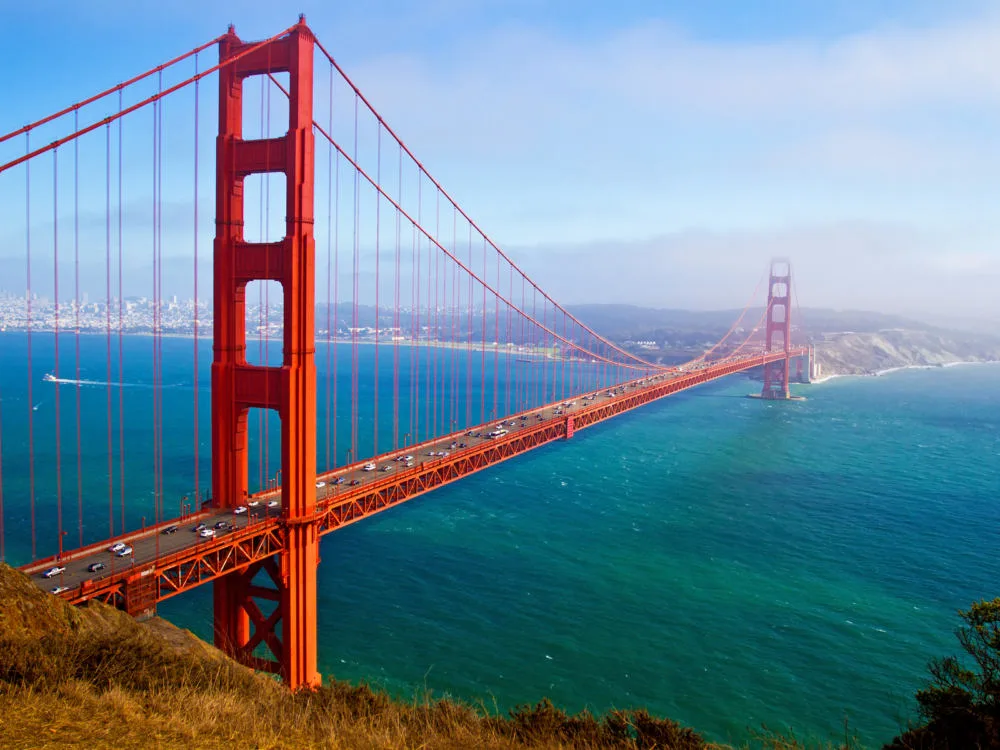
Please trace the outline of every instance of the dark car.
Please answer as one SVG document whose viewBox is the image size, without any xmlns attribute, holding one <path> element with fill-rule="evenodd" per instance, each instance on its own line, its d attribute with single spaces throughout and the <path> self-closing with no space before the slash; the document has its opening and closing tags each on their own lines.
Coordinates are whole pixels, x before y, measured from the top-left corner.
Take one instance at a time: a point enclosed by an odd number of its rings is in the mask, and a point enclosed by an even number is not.
<svg viewBox="0 0 1000 750">
<path fill-rule="evenodd" d="M 229 527 L 229 525 L 227 521 L 222 520 L 216 523 L 215 526 L 216 529 L 224 529 Z"/>
<path fill-rule="evenodd" d="M 203 530 L 207 527 L 205 523 L 199 523 L 194 528 L 193 526 L 192 531 L 197 532 L 199 532 Z"/>
<path fill-rule="evenodd" d="M 161 534 L 166 535 L 174 534 L 178 530 L 178 526 L 172 525 L 165 528 L 161 531 Z"/>
<path fill-rule="evenodd" d="M 350 486 L 357 486 L 361 484 L 361 480 L 359 479 L 352 479 L 350 483 Z"/>
<path fill-rule="evenodd" d="M 94 573 L 104 569 L 106 565 L 102 562 L 96 562 L 91 564 L 87 568 L 88 572 Z"/>
</svg>

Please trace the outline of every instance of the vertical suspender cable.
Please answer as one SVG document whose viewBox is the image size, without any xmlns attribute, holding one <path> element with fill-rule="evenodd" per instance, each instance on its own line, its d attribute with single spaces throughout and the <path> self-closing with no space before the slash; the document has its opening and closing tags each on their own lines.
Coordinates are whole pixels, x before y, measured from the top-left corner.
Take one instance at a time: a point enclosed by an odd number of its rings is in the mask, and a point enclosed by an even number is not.
<svg viewBox="0 0 1000 750">
<path fill-rule="evenodd" d="M 105 254 L 105 274 L 106 290 L 105 301 L 106 345 L 106 379 L 107 460 L 109 529 L 109 538 L 114 536 L 114 467 L 112 390 L 111 351 L 111 312 L 112 308 L 111 285 L 111 127 L 109 123 L 106 127 L 106 156 L 105 175 L 106 179 Z"/>
<path fill-rule="evenodd" d="M 414 375 L 415 381 L 413 439 L 415 443 L 420 441 L 420 426 L 421 422 L 420 415 L 420 368 L 421 364 L 420 353 L 420 318 L 421 278 L 422 262 L 421 248 L 422 240 L 419 233 L 415 232 L 416 255 L 415 266 L 416 270 L 415 277 L 415 303 L 414 307 L 416 339 L 414 343 L 415 353 Z M 418 171 L 417 193 L 418 201 L 418 225 L 422 220 L 422 178 Z"/>
<path fill-rule="evenodd" d="M 468 273 L 468 302 L 466 355 L 466 420 L 469 425 L 473 424 L 472 409 L 472 360 L 473 338 L 473 275 Z M 468 261 L 467 266 L 471 271 L 472 265 L 472 226 L 469 222 L 468 245 Z"/>
<path fill-rule="evenodd" d="M 379 292 L 380 278 L 379 274 L 380 256 L 380 221 L 381 195 L 376 189 L 375 196 L 376 203 L 375 220 L 375 323 L 374 358 L 373 409 L 373 456 L 379 456 L 378 445 L 379 421 L 378 415 L 379 385 L 379 329 L 380 325 Z M 381 124 L 377 123 L 376 183 L 381 187 Z"/>
<path fill-rule="evenodd" d="M 499 365 L 499 294 L 494 294 L 494 336 L 493 347 L 494 351 L 493 364 L 493 410 L 495 415 L 499 417 L 498 409 L 499 381 L 498 383 Z M 497 255 L 496 262 L 497 266 L 496 283 L 496 289 L 500 291 L 500 259 Z"/>
<path fill-rule="evenodd" d="M 480 365 L 481 371 L 481 389 L 480 393 L 481 409 L 481 415 L 480 422 L 485 424 L 486 420 L 485 405 L 486 407 L 485 373 L 486 359 L 485 355 L 486 339 L 486 315 L 487 293 L 486 284 L 483 283 L 482 311 L 481 320 L 481 361 Z M 483 241 L 483 274 L 482 279 L 486 278 L 486 270 L 487 262 L 486 258 L 487 246 L 486 240 L 484 236 Z"/>
<path fill-rule="evenodd" d="M 444 431 L 445 421 L 444 417 L 441 413 L 444 404 L 443 385 L 443 363 L 439 362 L 442 356 L 441 347 L 442 342 L 440 313 L 441 301 L 444 296 L 441 286 L 444 282 L 443 263 L 442 253 L 438 252 L 434 254 L 434 330 L 434 412 L 435 434 L 439 434 L 437 427 L 439 420 L 441 424 L 441 430 Z M 435 193 L 436 211 L 435 237 L 440 239 L 440 190 Z M 448 433 L 452 431 L 449 426 Z"/>
<path fill-rule="evenodd" d="M 354 288 L 354 327 L 351 332 L 351 450 L 356 461 L 359 457 L 358 452 L 358 431 L 360 426 L 358 422 L 358 376 L 358 296 L 361 290 L 359 278 L 361 259 L 361 198 L 360 194 L 361 176 L 355 168 L 354 176 L 354 265 L 352 273 Z M 354 94 L 354 163 L 358 164 L 358 95 Z"/>
<path fill-rule="evenodd" d="M 34 427 L 33 377 L 32 354 L 32 302 L 31 279 L 30 184 L 30 161 L 25 161 L 26 186 L 25 190 L 26 242 L 26 346 L 28 426 L 29 460 L 29 493 L 31 524 L 31 560 L 36 559 L 36 525 L 35 520 Z M 25 132 L 26 153 L 30 153 L 30 132 Z"/>
<path fill-rule="evenodd" d="M 410 363 L 409 432 L 413 443 L 419 442 L 417 430 L 417 372 L 418 326 L 419 314 L 417 305 L 418 289 L 417 233 L 415 225 L 412 225 L 410 271 L 411 280 L 410 287 L 410 324 L 411 330 Z"/>
<path fill-rule="evenodd" d="M 532 372 L 534 384 L 533 392 L 534 390 L 533 408 L 540 406 L 541 402 L 539 399 L 539 385 L 544 382 L 545 363 L 543 358 L 539 362 L 539 357 L 543 354 L 538 350 L 537 341 L 537 336 L 538 330 L 536 324 L 532 323 L 529 327 L 534 361 L 538 363 L 542 372 L 542 378 L 539 380 L 537 371 L 533 368 Z M 532 319 L 537 321 L 537 287 L 532 286 Z"/>
<path fill-rule="evenodd" d="M 436 436 L 433 430 L 431 409 L 433 388 L 432 375 L 432 358 L 436 355 L 431 336 L 432 320 L 431 313 L 432 297 L 431 293 L 432 285 L 432 261 L 435 254 L 432 243 L 427 242 L 427 287 L 426 300 L 427 308 L 426 323 L 428 331 L 425 362 L 425 393 L 424 398 L 425 422 L 425 432 L 428 438 Z"/>
<path fill-rule="evenodd" d="M 54 307 L 54 376 L 58 382 L 59 376 L 59 283 L 58 260 L 58 148 L 52 150 L 53 156 L 53 285 Z M 62 549 L 62 486 L 60 389 L 57 381 L 54 390 L 54 407 L 55 429 L 54 437 L 57 527 L 57 540 L 59 549 Z"/>
<path fill-rule="evenodd" d="M 75 355 L 75 408 L 77 448 L 77 472 L 78 547 L 83 547 L 83 500 L 82 477 L 82 447 L 80 343 L 80 295 L 79 272 L 79 140 L 74 140 L 74 306 L 75 318 L 74 333 Z M 78 109 L 75 113 L 74 129 L 78 129 Z"/>
<path fill-rule="evenodd" d="M 458 283 L 457 268 L 452 262 L 452 295 L 450 307 L 450 314 L 451 328 L 449 341 L 450 353 L 450 368 L 451 372 L 450 383 L 450 420 L 455 423 L 459 421 L 458 413 L 457 388 L 456 348 L 457 344 L 456 335 L 456 318 L 458 307 L 458 296 L 459 292 Z M 457 211 L 453 206 L 453 229 L 452 244 L 453 252 L 457 252 Z"/>
<path fill-rule="evenodd" d="M 160 468 L 159 457 L 159 440 L 160 436 L 157 405 L 159 390 L 157 378 L 159 352 L 157 345 L 157 334 L 159 323 L 158 272 L 157 254 L 159 238 L 158 226 L 159 222 L 158 180 L 159 160 L 158 156 L 160 131 L 159 130 L 159 102 L 153 102 L 152 204 L 152 296 L 153 300 L 152 321 L 152 376 L 153 386 L 152 390 L 153 412 L 153 518 L 155 523 L 159 501 Z"/>
<path fill-rule="evenodd" d="M 551 400 L 548 396 L 548 372 L 549 368 L 548 363 L 549 353 L 547 349 L 548 340 L 547 335 L 543 330 L 542 337 L 542 352 L 543 356 L 542 365 L 542 381 L 541 385 L 542 395 L 542 399 L 539 406 Z M 543 329 L 548 327 L 548 319 L 547 312 L 548 308 L 546 300 L 543 299 Z"/>
<path fill-rule="evenodd" d="M 514 408 L 511 399 L 511 352 L 512 346 L 511 323 L 511 316 L 512 308 L 511 304 L 506 304 L 505 343 L 506 354 L 505 365 L 505 413 L 511 414 L 518 410 Z M 513 301 L 514 297 L 513 278 L 513 267 L 508 263 L 509 272 L 508 283 L 508 299 Z"/>
<path fill-rule="evenodd" d="M 394 292 L 393 343 L 393 450 L 397 449 L 399 445 L 399 376 L 400 372 L 399 341 L 401 336 L 400 323 L 400 280 L 401 258 L 401 215 L 398 208 L 395 212 L 395 259 Z M 402 204 L 402 148 L 399 147 L 397 179 L 398 179 L 397 200 Z"/>
<path fill-rule="evenodd" d="M 325 406 L 326 417 L 325 436 L 325 461 L 324 470 L 334 469 L 336 452 L 331 456 L 332 445 L 331 434 L 332 423 L 331 416 L 331 388 L 332 382 L 331 359 L 332 352 L 331 309 L 333 302 L 331 294 L 332 280 L 332 237 L 333 219 L 332 215 L 333 201 L 333 144 L 328 142 L 327 177 L 327 244 L 326 315 L 326 383 Z M 333 132 L 332 122 L 333 114 L 333 88 L 334 78 L 332 66 L 329 71 L 328 114 L 328 132 Z"/>
<path fill-rule="evenodd" d="M 196 510 L 200 500 L 199 400 L 199 312 L 198 308 L 199 240 L 198 234 L 199 226 L 198 202 L 199 197 L 198 175 L 199 143 L 199 81 L 195 80 L 194 93 L 194 111 L 193 190 L 194 201 L 193 216 L 193 345 L 193 441 L 194 445 L 193 496 Z M 194 63 L 196 75 L 198 71 L 198 54 L 196 53 Z"/>
<path fill-rule="evenodd" d="M 125 532 L 125 456 L 124 423 L 124 341 L 123 264 L 124 243 L 123 236 L 123 118 L 119 117 L 118 122 L 118 183 L 117 187 L 118 248 L 117 268 L 118 276 L 117 292 L 118 304 L 118 438 L 119 472 L 120 530 Z M 122 111 L 122 94 L 119 90 L 119 111 Z"/>
<path fill-rule="evenodd" d="M 340 153 L 336 152 L 334 159 L 334 224 L 333 233 L 334 237 L 333 246 L 333 323 L 334 332 L 333 341 L 332 365 L 333 375 L 333 426 L 332 447 L 333 463 L 332 468 L 337 465 L 338 457 L 337 451 L 338 433 L 338 353 L 337 334 L 339 330 L 339 319 L 338 315 L 339 301 L 339 176 Z"/>
</svg>

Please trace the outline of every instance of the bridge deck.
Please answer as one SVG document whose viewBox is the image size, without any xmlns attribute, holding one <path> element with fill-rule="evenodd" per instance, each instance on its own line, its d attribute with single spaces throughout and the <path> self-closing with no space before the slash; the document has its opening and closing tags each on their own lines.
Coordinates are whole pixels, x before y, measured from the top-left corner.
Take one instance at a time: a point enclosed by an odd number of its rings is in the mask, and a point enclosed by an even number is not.
<svg viewBox="0 0 1000 750">
<path fill-rule="evenodd" d="M 559 402 L 504 418 L 508 434 L 498 438 L 487 437 L 496 421 L 317 475 L 317 513 L 321 534 L 328 533 L 451 482 L 555 440 L 567 437 L 568 430 L 578 430 L 677 392 L 784 357 L 781 351 L 692 366 L 635 380 L 616 387 L 574 397 L 571 403 Z M 59 563 L 66 571 L 47 580 L 41 574 L 57 562 L 54 556 L 22 567 L 42 588 L 65 587 L 61 595 L 74 604 L 94 598 L 116 604 L 135 614 L 153 607 L 155 603 L 280 552 L 283 542 L 283 524 L 279 502 L 280 490 L 269 490 L 251 498 L 256 504 L 245 515 L 234 515 L 230 509 L 210 509 L 63 554 Z M 199 522 L 211 527 L 221 520 L 236 525 L 233 529 L 219 531 L 215 537 L 205 539 L 192 531 Z M 114 541 L 126 541 L 135 551 L 129 558 L 118 558 L 107 550 Z M 89 564 L 103 562 L 106 568 L 98 573 L 87 572 Z M 402 455 L 413 455 L 411 468 L 393 459 Z M 161 533 L 169 526 L 179 527 L 175 533 Z M 805 355 L 805 349 L 794 349 L 791 356 Z M 363 469 L 368 462 L 376 465 L 374 472 Z"/>
</svg>

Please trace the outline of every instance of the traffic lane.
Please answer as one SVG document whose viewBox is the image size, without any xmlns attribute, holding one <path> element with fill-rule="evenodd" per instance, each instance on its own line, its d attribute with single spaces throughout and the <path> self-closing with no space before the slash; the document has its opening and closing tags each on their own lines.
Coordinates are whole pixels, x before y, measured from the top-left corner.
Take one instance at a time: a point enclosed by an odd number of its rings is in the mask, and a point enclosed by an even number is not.
<svg viewBox="0 0 1000 750">
<path fill-rule="evenodd" d="M 86 580 L 100 580 L 128 569 L 139 568 L 155 560 L 209 541 L 193 530 L 197 524 L 204 523 L 209 528 L 214 528 L 219 521 L 225 521 L 231 526 L 226 531 L 219 530 L 215 533 L 231 533 L 232 527 L 243 528 L 247 523 L 265 519 L 267 515 L 274 515 L 280 512 L 280 508 L 267 509 L 269 514 L 258 507 L 259 511 L 250 522 L 246 514 L 236 515 L 229 509 L 214 509 L 196 518 L 176 522 L 177 531 L 167 534 L 157 530 L 128 542 L 134 551 L 132 555 L 121 557 L 105 549 L 95 553 L 58 564 L 67 568 L 63 573 L 46 579 L 43 571 L 31 576 L 43 589 L 50 590 L 57 586 L 65 586 L 73 590 Z M 93 563 L 103 563 L 105 567 L 98 571 L 92 572 L 87 569 Z"/>
<path fill-rule="evenodd" d="M 447 455 L 494 441 L 486 435 L 491 429 L 501 426 L 511 433 L 531 427 L 549 419 L 566 417 L 598 402 L 612 400 L 626 391 L 643 387 L 638 384 L 618 386 L 601 391 L 590 400 L 579 397 L 551 406 L 529 412 L 524 420 L 519 416 L 486 423 L 466 432 L 436 441 L 383 454 L 365 463 L 375 463 L 375 470 L 366 471 L 362 468 L 319 475 L 324 486 L 317 488 L 317 500 L 335 498 L 352 488 L 351 482 L 357 480 L 361 486 L 375 482 L 387 473 L 396 473 L 410 468 L 396 459 L 403 456 L 412 456 L 414 466 L 445 457 L 440 455 L 443 450 Z M 651 376 L 643 380 L 649 383 L 662 381 L 666 376 Z M 339 485 L 334 482 L 339 477 L 344 479 Z M 389 472 L 384 470 L 386 466 L 392 467 Z"/>
<path fill-rule="evenodd" d="M 209 542 L 193 529 L 201 522 L 214 529 L 218 521 L 226 521 L 230 527 L 225 530 L 216 530 L 217 534 L 231 533 L 233 527 L 239 528 L 280 513 L 280 505 L 268 507 L 269 500 L 260 500 L 258 506 L 249 508 L 248 513 L 236 515 L 229 509 L 210 510 L 197 518 L 177 522 L 177 531 L 170 534 L 153 531 L 132 541 L 133 554 L 123 558 L 105 550 L 65 563 L 66 571 L 47 580 L 40 572 L 32 576 L 40 587 L 47 590 L 61 585 L 75 590 L 85 580 L 98 580 L 125 570 L 140 567 L 162 557 Z M 418 447 L 419 454 L 404 449 L 369 460 L 377 465 L 374 471 L 364 471 L 362 464 L 348 470 L 342 469 L 321 476 L 322 487 L 317 487 L 317 500 L 335 497 L 357 480 L 363 485 L 377 480 L 383 472 L 382 467 L 389 464 L 395 473 L 405 465 L 392 459 L 399 456 L 414 455 L 414 465 L 442 457 L 428 455 L 432 450 L 436 453 L 464 450 L 458 446 L 463 442 L 467 449 L 493 440 L 485 435 L 502 422 L 505 429 L 512 433 L 553 418 L 563 418 L 597 402 L 611 400 L 625 391 L 643 387 L 638 384 L 628 384 L 602 390 L 590 401 L 579 397 L 551 406 L 529 412 L 526 419 L 515 417 L 488 423 L 473 429 L 473 435 L 452 436 Z M 99 561 L 105 565 L 104 570 L 89 572 L 88 566 Z M 666 376 L 651 376 L 646 382 L 658 382 Z M 332 483 L 338 477 L 344 477 L 341 484 Z"/>
</svg>

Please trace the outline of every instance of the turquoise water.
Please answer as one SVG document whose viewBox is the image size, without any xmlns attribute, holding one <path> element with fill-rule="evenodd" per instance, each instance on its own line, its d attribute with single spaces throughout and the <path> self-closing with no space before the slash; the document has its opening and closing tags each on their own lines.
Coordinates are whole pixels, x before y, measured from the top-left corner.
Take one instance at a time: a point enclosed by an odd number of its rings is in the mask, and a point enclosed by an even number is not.
<svg viewBox="0 0 1000 750">
<path fill-rule="evenodd" d="M 716 740 L 743 740 L 749 727 L 792 725 L 799 734 L 829 739 L 841 735 L 844 718 L 872 745 L 889 738 L 913 712 L 912 692 L 923 683 L 927 659 L 955 651 L 955 610 L 978 598 L 1000 595 L 995 557 L 1000 507 L 1000 367 L 972 366 L 896 373 L 882 378 L 842 379 L 802 389 L 805 402 L 767 403 L 741 398 L 756 386 L 736 377 L 661 401 L 323 538 L 320 571 L 320 669 L 325 675 L 377 684 L 403 696 L 425 689 L 502 709 L 546 696 L 570 710 L 641 706 L 691 725 Z M 16 508 L 19 483 L 8 411 L 16 385 L 1 376 L 7 559 L 23 554 L 23 514 Z M 211 590 L 204 588 L 163 604 L 161 614 L 208 637 L 211 629 Z"/>
</svg>

